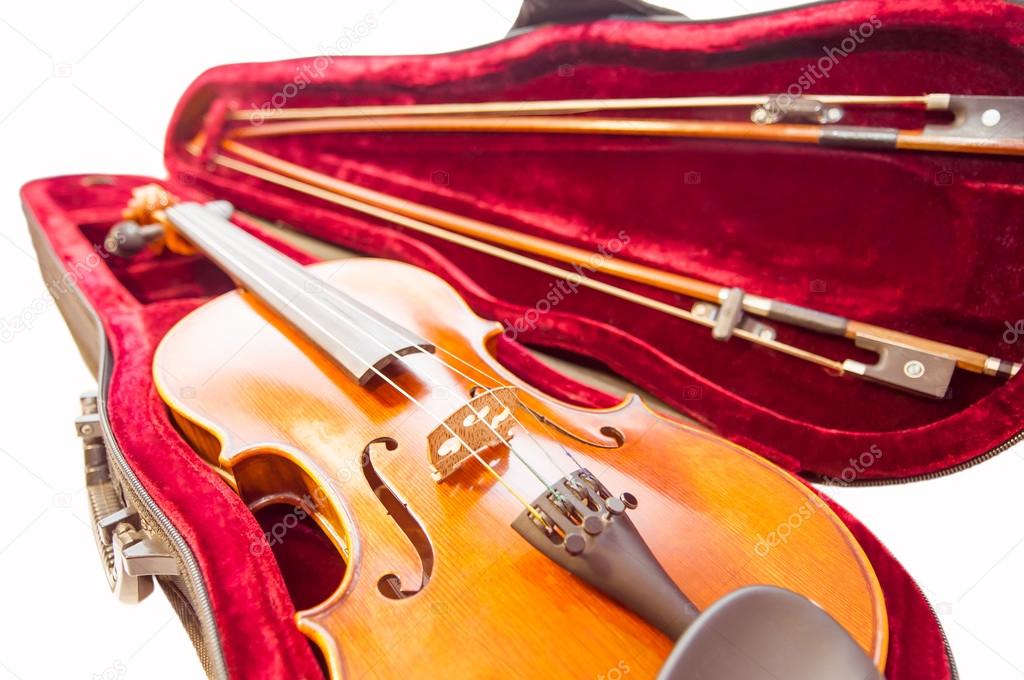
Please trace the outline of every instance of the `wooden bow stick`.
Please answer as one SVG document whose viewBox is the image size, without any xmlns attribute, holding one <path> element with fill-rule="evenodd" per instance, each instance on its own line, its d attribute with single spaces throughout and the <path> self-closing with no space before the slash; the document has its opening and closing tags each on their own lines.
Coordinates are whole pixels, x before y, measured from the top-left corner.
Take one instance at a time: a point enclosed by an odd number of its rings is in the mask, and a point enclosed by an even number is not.
<svg viewBox="0 0 1024 680">
<path fill-rule="evenodd" d="M 903 106 L 923 107 L 928 110 L 949 110 L 950 94 L 927 94 L 923 95 L 814 95 L 810 97 L 789 97 L 785 95 L 761 95 L 624 98 L 471 102 L 394 105 L 354 105 L 348 106 L 236 110 L 230 113 L 229 118 L 236 121 L 246 121 L 257 124 L 271 120 L 290 120 L 334 118 L 376 118 L 392 116 L 432 116 L 497 114 L 512 115 L 569 114 L 616 110 L 699 109 L 750 107 L 761 107 L 779 112 L 807 113 L 806 103 L 816 103 L 831 106 L 845 105 L 882 107 Z"/>
<path fill-rule="evenodd" d="M 920 394 L 939 398 L 945 395 L 955 368 L 993 376 L 1010 377 L 1017 374 L 1021 365 L 982 353 L 764 297 L 616 258 L 606 258 L 592 267 L 598 272 L 702 300 L 689 311 L 599 280 L 580 276 L 576 270 L 564 269 L 535 258 L 540 257 L 579 267 L 587 265 L 592 253 L 576 247 L 525 234 L 347 182 L 285 160 L 230 139 L 220 143 L 224 153 L 215 154 L 212 161 L 221 166 L 315 198 L 555 277 L 617 298 L 711 328 L 714 338 L 724 341 L 734 336 L 836 371 L 854 375 Z M 878 353 L 879 362 L 869 365 L 849 359 L 840 362 L 776 340 L 775 331 L 750 317 L 760 317 L 812 331 L 849 338 L 859 347 Z"/>
<path fill-rule="evenodd" d="M 235 139 L 300 134 L 379 132 L 591 134 L 718 139 L 792 143 L 879 150 L 899 150 L 1002 155 L 1024 155 L 1024 102 L 1018 97 L 931 94 L 916 96 L 823 95 L 810 97 L 767 96 L 621 99 L 465 103 L 353 107 L 290 108 L 273 111 L 245 110 L 234 112 L 232 120 L 248 120 L 252 125 L 233 128 L 229 134 Z M 913 107 L 952 114 L 952 123 L 930 123 L 919 129 L 901 129 L 888 127 L 837 125 L 844 115 L 841 105 L 882 107 Z M 753 106 L 751 122 L 578 116 L 572 114 L 614 110 L 726 108 Z"/>
</svg>

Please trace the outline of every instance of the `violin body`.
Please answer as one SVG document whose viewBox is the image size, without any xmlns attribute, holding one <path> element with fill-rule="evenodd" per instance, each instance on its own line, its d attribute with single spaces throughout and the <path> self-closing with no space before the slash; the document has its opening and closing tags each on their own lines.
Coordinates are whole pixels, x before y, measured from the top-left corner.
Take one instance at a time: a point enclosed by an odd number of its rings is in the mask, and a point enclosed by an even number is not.
<svg viewBox="0 0 1024 680">
<path fill-rule="evenodd" d="M 653 413 L 635 396 L 607 410 L 589 410 L 560 403 L 523 384 L 494 358 L 493 348 L 502 328 L 474 315 L 451 287 L 434 275 L 408 265 L 384 260 L 353 259 L 307 267 L 319 278 L 445 350 L 444 354 L 412 353 L 388 368 L 388 378 L 360 384 L 247 292 L 231 292 L 195 310 L 170 330 L 157 351 L 153 367 L 157 388 L 190 443 L 254 509 L 272 503 L 296 504 L 314 517 L 346 562 L 345 576 L 337 590 L 322 604 L 296 614 L 298 627 L 320 648 L 332 677 L 363 678 L 422 677 L 602 677 L 616 669 L 637 678 L 655 677 L 675 641 L 553 562 L 510 528 L 524 508 L 518 494 L 530 501 L 543 490 L 535 478 L 557 479 L 567 458 L 554 459 L 547 451 L 564 451 L 616 493 L 633 493 L 639 504 L 627 512 L 655 556 L 682 591 L 701 610 L 726 593 L 750 584 L 774 584 L 808 596 L 842 624 L 880 669 L 884 667 L 887 644 L 886 614 L 881 590 L 866 556 L 840 520 L 805 484 L 743 448 Z M 428 440 L 439 424 L 433 414 L 456 413 L 487 378 L 487 388 L 512 386 L 520 399 L 510 440 L 519 456 L 497 444 L 439 481 L 431 476 Z"/>
</svg>

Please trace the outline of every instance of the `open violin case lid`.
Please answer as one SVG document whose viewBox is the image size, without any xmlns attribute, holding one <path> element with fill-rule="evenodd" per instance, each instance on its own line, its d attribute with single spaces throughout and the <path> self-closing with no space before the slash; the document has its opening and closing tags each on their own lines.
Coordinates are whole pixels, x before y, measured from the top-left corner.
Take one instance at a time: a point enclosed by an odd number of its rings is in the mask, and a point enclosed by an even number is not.
<svg viewBox="0 0 1024 680">
<path fill-rule="evenodd" d="M 280 106 L 749 94 L 788 91 L 795 82 L 808 93 L 1024 95 L 1024 7 L 1010 2 L 850 0 L 727 20 L 694 22 L 678 17 L 627 16 L 650 8 L 624 5 L 615 18 L 557 23 L 557 17 L 494 44 L 452 54 L 382 57 L 336 56 L 216 67 L 201 75 L 183 95 L 166 135 L 166 188 L 186 200 L 227 199 L 243 212 L 357 253 L 412 262 L 448 280 L 479 315 L 521 330 L 500 339 L 497 357 L 526 381 L 559 399 L 587 406 L 612 406 L 622 398 L 572 380 L 532 357 L 526 345 L 605 367 L 713 431 L 811 480 L 829 478 L 855 483 L 898 481 L 950 472 L 994 455 L 1022 438 L 1024 379 L 999 380 L 958 371 L 947 399 L 931 400 L 850 378 L 747 343 L 714 341 L 707 329 L 583 289 L 541 314 L 530 313 L 551 287 L 540 274 L 258 182 L 208 162 L 233 110 Z M 516 230 L 595 251 L 611 239 L 629 240 L 620 257 L 721 284 L 1017 360 L 1021 349 L 1004 336 L 1007 322 L 1024 317 L 1024 165 L 1007 157 L 884 152 L 742 142 L 638 137 L 374 133 L 255 138 L 253 146 L 336 177 Z M 99 174 L 39 179 L 23 187 L 24 203 L 47 282 L 64 281 L 72 294 L 55 296 L 100 384 L 99 412 L 112 473 L 146 525 L 163 536 L 181 566 L 177 577 L 159 579 L 191 632 L 207 671 L 215 677 L 320 677 L 317 659 L 292 618 L 337 583 L 325 543 L 313 529 L 276 558 L 262 532 L 273 516 L 254 516 L 234 492 L 182 441 L 151 381 L 152 351 L 175 321 L 233 285 L 207 259 L 162 253 L 127 259 L 106 256 L 100 245 L 135 187 L 151 178 Z M 916 584 L 864 525 L 835 507 L 868 554 L 884 590 L 890 625 L 888 680 L 953 678 L 956 670 L 938 622 Z M 872 35 L 836 58 L 824 78 L 809 78 L 807 70 L 865 21 Z M 857 351 L 824 336 L 789 331 L 793 343 L 833 357 Z M 304 263 L 315 258 L 242 216 L 235 221 Z M 201 133 L 206 143 L 195 155 L 187 146 Z M 689 304 L 671 295 L 646 291 L 671 303 Z"/>
</svg>

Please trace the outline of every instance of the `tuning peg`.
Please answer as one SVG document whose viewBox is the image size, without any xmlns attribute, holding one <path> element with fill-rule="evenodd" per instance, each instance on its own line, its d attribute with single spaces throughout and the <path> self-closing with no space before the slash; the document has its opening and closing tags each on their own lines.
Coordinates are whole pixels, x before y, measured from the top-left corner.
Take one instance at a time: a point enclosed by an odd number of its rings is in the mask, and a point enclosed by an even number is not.
<svg viewBox="0 0 1024 680">
<path fill-rule="evenodd" d="M 104 249 L 110 253 L 122 257 L 129 257 L 138 253 L 163 235 L 164 227 L 159 224 L 143 226 L 132 220 L 125 220 L 114 225 L 108 233 L 104 240 Z"/>
</svg>

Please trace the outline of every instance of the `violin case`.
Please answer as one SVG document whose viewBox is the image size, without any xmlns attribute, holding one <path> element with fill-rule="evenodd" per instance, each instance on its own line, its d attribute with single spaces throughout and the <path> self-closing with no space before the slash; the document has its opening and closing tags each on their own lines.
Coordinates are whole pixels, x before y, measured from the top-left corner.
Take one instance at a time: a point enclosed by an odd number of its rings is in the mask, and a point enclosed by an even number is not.
<svg viewBox="0 0 1024 680">
<path fill-rule="evenodd" d="M 1020 356 L 1004 335 L 1005 323 L 1024 317 L 1024 167 L 1016 159 L 641 137 L 375 133 L 256 139 L 261 149 L 368 187 L 591 250 L 623 231 L 631 236 L 624 258 L 996 355 Z M 511 36 L 480 48 L 431 56 L 336 56 L 216 67 L 202 74 L 181 97 L 166 135 L 164 187 L 186 200 L 227 199 L 245 213 L 357 253 L 412 262 L 448 280 L 479 315 L 511 325 L 529 311 L 551 283 L 539 274 L 256 182 L 208 163 L 230 109 L 257 107 L 291 91 L 289 106 L 535 99 L 717 95 L 783 92 L 864 21 L 876 24 L 872 35 L 843 56 L 807 92 L 882 94 L 960 93 L 1024 96 L 1024 6 L 1009 2 L 914 0 L 847 0 L 725 20 L 693 21 L 635 1 L 527 2 Z M 210 677 L 315 678 L 322 676 L 315 653 L 294 624 L 294 612 L 323 599 L 341 577 L 335 553 L 311 521 L 292 529 L 286 544 L 271 549 L 263 534 L 275 511 L 253 512 L 180 438 L 150 378 L 153 352 L 164 333 L 188 312 L 233 287 L 228 278 L 202 257 L 152 253 L 127 260 L 106 255 L 101 244 L 135 187 L 153 178 L 96 173 L 27 183 L 21 195 L 44 275 L 98 383 L 98 394 L 83 398 L 87 477 L 96 518 L 120 511 L 139 531 L 124 542 L 99 525 L 98 542 L 112 585 L 125 601 L 145 597 L 155 576 L 185 624 Z M 498 348 L 499 358 L 528 382 L 557 398 L 585 406 L 610 407 L 621 398 L 584 385 L 532 357 L 523 345 L 574 356 L 620 375 L 693 420 L 811 480 L 875 485 L 947 474 L 996 455 L 1024 437 L 1024 379 L 1002 381 L 958 371 L 948 399 L 930 400 L 826 373 L 819 367 L 745 343 L 718 344 L 707 330 L 582 288 Z M 956 678 L 955 664 L 939 622 L 918 586 L 868 528 L 835 506 L 872 561 L 884 591 L 890 624 L 888 680 Z M 303 263 L 317 259 L 255 220 L 239 218 L 240 224 Z M 832 338 L 784 330 L 784 338 L 821 353 L 837 352 Z M 197 158 L 185 146 L 202 131 L 209 143 Z M 303 87 L 283 89 L 301 73 L 316 73 Z"/>
</svg>

